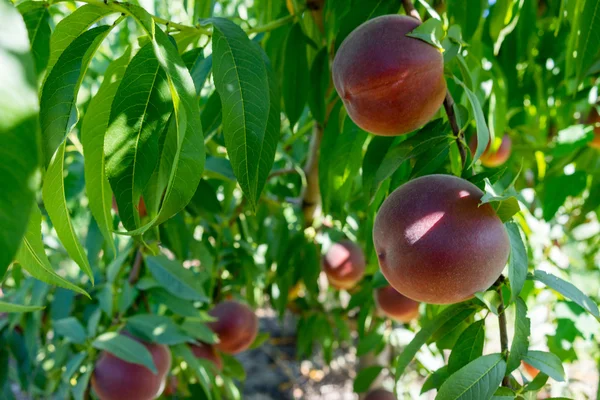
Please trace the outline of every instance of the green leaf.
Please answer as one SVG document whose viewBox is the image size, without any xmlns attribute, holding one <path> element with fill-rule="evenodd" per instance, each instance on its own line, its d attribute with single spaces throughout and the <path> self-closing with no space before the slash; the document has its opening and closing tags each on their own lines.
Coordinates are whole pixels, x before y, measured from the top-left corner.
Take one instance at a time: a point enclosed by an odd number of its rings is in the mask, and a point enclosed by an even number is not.
<svg viewBox="0 0 600 400">
<path fill-rule="evenodd" d="M 41 310 L 46 307 L 40 306 L 32 306 L 17 304 L 1 301 L 0 302 L 0 312 L 11 313 L 18 313 L 31 312 Z"/>
<path fill-rule="evenodd" d="M 540 270 L 536 270 L 532 278 L 545 284 L 549 287 L 558 292 L 567 298 L 573 301 L 590 313 L 597 319 L 600 320 L 600 316 L 598 306 L 587 296 L 572 284 L 553 275 Z"/>
<path fill-rule="evenodd" d="M 65 150 L 66 142 L 62 142 L 54 156 L 48 168 L 44 181 L 42 189 L 42 196 L 46 210 L 53 224 L 59 239 L 67 251 L 69 255 L 90 278 L 93 284 L 94 278 L 89 261 L 73 227 L 65 197 L 64 167 Z"/>
<path fill-rule="evenodd" d="M 571 28 L 571 35 L 568 48 L 567 56 L 567 78 L 575 74 L 576 85 L 583 80 L 590 68 L 598 58 L 600 51 L 600 32 L 597 30 L 600 25 L 600 2 L 593 0 L 581 0 L 576 3 L 576 8 L 574 11 L 575 19 Z"/>
<path fill-rule="evenodd" d="M 88 355 L 87 351 L 83 351 L 73 356 L 72 356 L 66 364 L 64 372 L 61 374 L 61 378 L 62 382 L 69 383 L 74 374 L 78 371 L 81 365 Z"/>
<path fill-rule="evenodd" d="M 155 224 L 160 224 L 182 210 L 189 203 L 193 196 L 203 173 L 205 161 L 205 153 L 204 140 L 198 102 L 195 95 L 194 83 L 178 52 L 166 34 L 160 29 L 156 29 L 156 40 L 154 44 L 154 51 L 162 67 L 166 71 L 167 79 L 175 106 L 174 114 L 176 130 L 176 136 L 166 138 L 163 155 L 171 160 L 167 186 L 162 206 Z"/>
<path fill-rule="evenodd" d="M 419 350 L 435 332 L 451 319 L 463 315 L 465 319 L 474 312 L 475 306 L 470 302 L 465 302 L 450 306 L 445 309 L 433 319 L 426 324 L 415 336 L 411 342 L 406 346 L 400 355 L 396 358 L 396 378 L 400 377 L 410 362 Z"/>
<path fill-rule="evenodd" d="M 373 382 L 378 376 L 385 367 L 377 365 L 373 365 L 375 366 L 370 366 L 359 371 L 354 380 L 353 388 L 354 392 L 359 393 L 363 393 L 369 390 L 370 387 Z"/>
<path fill-rule="evenodd" d="M 211 379 L 208 373 L 209 368 L 200 362 L 195 356 L 188 345 L 184 344 L 180 344 L 172 347 L 172 351 L 175 356 L 183 359 L 188 365 L 191 371 L 198 380 L 203 391 L 206 399 L 211 400 L 212 398 L 210 389 L 211 385 Z"/>
<path fill-rule="evenodd" d="M 433 46 L 438 48 L 439 50 L 443 50 L 442 41 L 444 34 L 443 25 L 441 21 L 434 18 L 430 18 L 418 26 L 412 31 L 405 36 L 416 38 L 423 41 Z"/>
<path fill-rule="evenodd" d="M 252 208 L 256 209 L 256 204 L 273 163 L 276 144 L 266 133 L 270 110 L 269 80 L 266 67 L 261 54 L 253 45 L 241 28 L 230 21 L 219 18 L 209 19 L 213 24 L 213 72 L 216 88 L 221 98 L 223 113 L 223 130 L 227 149 L 236 177 Z"/>
<path fill-rule="evenodd" d="M 502 380 L 504 376 L 506 368 L 506 364 L 501 354 L 492 354 L 477 358 L 453 374 L 442 384 L 436 397 L 436 400 L 465 400 L 469 399 L 476 400 L 487 400 L 491 399 Z"/>
<path fill-rule="evenodd" d="M 377 136 L 373 136 L 367 148 L 362 165 L 362 182 L 363 190 L 368 197 L 369 200 L 373 198 L 377 190 L 376 174 L 388 152 L 395 140 L 393 137 Z"/>
<path fill-rule="evenodd" d="M 315 120 L 322 124 L 324 123 L 326 114 L 326 97 L 330 82 L 330 72 L 327 47 L 323 47 L 316 55 L 313 61 L 310 71 L 308 101 L 308 105 Z"/>
<path fill-rule="evenodd" d="M 485 320 L 480 320 L 475 322 L 462 332 L 457 341 L 448 360 L 448 374 L 453 374 L 464 366 L 482 355 L 485 337 Z"/>
<path fill-rule="evenodd" d="M 105 25 L 93 28 L 83 33 L 68 46 L 60 56 L 49 73 L 41 90 L 40 111 L 40 120 L 42 132 L 42 141 L 46 165 L 48 165 L 56 150 L 78 120 L 78 114 L 76 103 L 78 91 L 90 61 L 99 45 L 110 31 L 111 27 Z"/>
<path fill-rule="evenodd" d="M 451 24 L 456 24 L 460 25 L 465 41 L 469 41 L 476 31 L 479 25 L 483 12 L 482 1 L 478 0 L 468 2 L 461 0 L 448 0 L 447 5 L 447 12 Z"/>
<path fill-rule="evenodd" d="M 89 298 L 90 296 L 82 289 L 63 278 L 54 271 L 46 254 L 42 240 L 41 232 L 42 216 L 38 207 L 34 206 L 30 217 L 26 233 L 20 248 L 16 256 L 16 261 L 33 277 L 46 283 L 59 286 L 83 294 Z"/>
<path fill-rule="evenodd" d="M 53 326 L 56 335 L 61 336 L 68 338 L 71 342 L 79 344 L 85 343 L 87 336 L 86 332 L 84 328 L 78 320 L 74 317 L 68 317 L 61 319 L 54 321 Z"/>
<path fill-rule="evenodd" d="M 583 171 L 577 171 L 570 175 L 551 176 L 545 180 L 541 195 L 541 198 L 543 206 L 543 216 L 545 221 L 550 221 L 569 196 L 578 196 L 585 188 L 587 184 L 587 173 Z"/>
<path fill-rule="evenodd" d="M 50 16 L 46 4 L 41 2 L 25 2 L 18 6 L 19 11 L 22 15 L 27 28 L 36 72 L 38 77 L 42 76 L 48 63 L 50 52 L 50 38 L 51 34 L 50 23 Z"/>
<path fill-rule="evenodd" d="M 214 91 L 209 97 L 204 106 L 202 111 L 201 118 L 202 125 L 205 133 L 207 137 L 221 125 L 222 121 L 222 110 L 221 101 L 218 92 Z M 233 175 L 233 169 L 231 172 L 234 180 L 235 180 L 235 175 Z M 208 159 L 206 167 L 208 170 Z"/>
<path fill-rule="evenodd" d="M 454 81 L 461 86 L 464 90 L 471 105 L 472 110 L 475 117 L 477 137 L 477 148 L 472 161 L 471 166 L 483 154 L 489 143 L 490 139 L 490 135 L 480 103 L 476 95 L 461 81 L 456 77 L 454 77 Z"/>
<path fill-rule="evenodd" d="M 519 227 L 513 222 L 506 222 L 505 227 L 509 237 L 511 249 L 509 261 L 509 278 L 511 290 L 511 303 L 517 300 L 527 277 L 528 264 L 527 251 L 521 237 Z"/>
<path fill-rule="evenodd" d="M 282 91 L 284 108 L 290 122 L 290 127 L 293 128 L 303 111 L 308 97 L 309 88 L 312 84 L 310 80 L 306 49 L 306 41 L 300 24 L 296 23 L 291 28 L 286 39 L 283 64 L 283 76 Z"/>
<path fill-rule="evenodd" d="M 86 372 L 82 374 L 78 377 L 76 385 L 71 387 L 71 392 L 72 390 L 74 400 L 84 400 L 85 394 L 88 393 L 89 382 L 91 378 L 93 371 L 92 365 L 91 364 L 86 367 Z"/>
<path fill-rule="evenodd" d="M 199 320 L 196 318 L 186 318 L 181 327 L 182 331 L 183 330 L 194 338 L 200 341 L 205 343 L 212 344 L 217 343 L 218 339 L 215 333 L 208 327 L 204 321 Z"/>
<path fill-rule="evenodd" d="M 226 354 L 220 354 L 223 360 L 223 364 L 224 374 L 232 378 L 242 381 L 246 380 L 246 373 L 242 364 L 234 357 L 230 355 Z"/>
<path fill-rule="evenodd" d="M 104 137 L 108 127 L 112 103 L 132 54 L 131 49 L 128 49 L 125 54 L 110 64 L 105 73 L 103 82 L 95 96 L 92 98 L 82 121 L 81 134 L 81 140 L 84 152 L 84 163 L 85 181 L 90 210 L 97 223 L 100 230 L 106 241 L 112 250 L 112 254 L 117 254 L 112 236 L 113 220 L 111 213 L 112 199 L 112 191 L 105 173 L 104 144 Z"/>
<path fill-rule="evenodd" d="M 518 368 L 522 359 L 527 353 L 529 344 L 530 326 L 530 321 L 527 315 L 527 307 L 524 301 L 518 296 L 515 303 L 516 310 L 515 317 L 515 329 L 507 363 L 507 374 Z"/>
<path fill-rule="evenodd" d="M 35 192 L 38 185 L 37 171 L 39 162 L 39 130 L 37 113 L 39 109 L 37 93 L 37 86 L 26 28 L 21 16 L 13 6 L 3 1 L 0 5 L 0 77 L 0 140 L 0 189 L 0 263 L 0 274 L 2 278 L 20 246 L 34 202 Z"/>
<path fill-rule="evenodd" d="M 152 44 L 148 43 L 139 50 L 128 65 L 112 102 L 108 127 L 104 141 L 104 150 L 106 174 L 116 198 L 121 220 L 126 229 L 133 230 L 139 225 L 139 214 L 138 205 L 143 192 L 159 162 L 159 136 L 164 129 L 172 109 L 171 96 L 164 71 L 159 64 L 153 50 Z"/>
<path fill-rule="evenodd" d="M 158 374 L 154 361 L 150 352 L 144 345 L 129 337 L 120 334 L 116 332 L 108 332 L 99 336 L 93 341 L 92 346 L 97 349 L 105 351 L 126 362 L 141 365 L 147 368 L 155 374 Z"/>
<path fill-rule="evenodd" d="M 509 388 L 505 387 L 499 387 L 494 393 L 493 397 L 492 395 L 492 400 L 514 400 L 516 397 L 514 391 Z"/>
<path fill-rule="evenodd" d="M 174 322 L 167 316 L 148 314 L 137 314 L 127 319 L 127 327 L 132 333 L 146 341 L 153 343 L 158 343 L 168 345 L 172 345 L 194 341 L 192 338 L 184 334 Z"/>
<path fill-rule="evenodd" d="M 50 53 L 47 67 L 47 71 L 50 72 L 60 57 L 70 44 L 75 40 L 90 27 L 98 22 L 103 18 L 108 15 L 116 11 L 103 5 L 95 5 L 87 4 L 80 7 L 59 22 L 53 32 L 50 41 Z"/>
<path fill-rule="evenodd" d="M 198 277 L 190 270 L 183 267 L 179 262 L 169 259 L 163 255 L 158 256 L 149 256 L 145 258 L 147 268 L 162 287 L 172 294 L 180 298 L 187 300 L 206 302 L 208 299 L 202 291 Z"/>
<path fill-rule="evenodd" d="M 523 358 L 523 360 L 543 373 L 559 382 L 563 382 L 565 379 L 565 372 L 560 359 L 552 353 L 539 351 L 530 350 Z"/>
<path fill-rule="evenodd" d="M 480 200 L 480 204 L 490 204 L 502 222 L 510 221 L 514 215 L 520 211 L 520 207 L 516 196 L 516 192 L 512 185 L 501 194 L 496 194 L 496 190 L 486 178 L 485 193 Z"/>
<path fill-rule="evenodd" d="M 343 122 L 342 130 L 339 134 L 330 130 L 326 131 L 326 135 L 336 135 L 333 137 L 323 139 L 324 148 L 330 149 L 331 153 L 326 157 L 321 157 L 319 167 L 324 169 L 319 175 L 327 178 L 321 183 L 321 193 L 323 206 L 323 210 L 327 213 L 340 213 L 343 209 L 350 195 L 354 178 L 357 174 L 361 165 L 360 160 L 362 156 L 362 147 L 368 135 L 365 131 L 359 128 L 350 118 L 346 116 Z"/>
<path fill-rule="evenodd" d="M 446 379 L 450 376 L 448 372 L 448 366 L 443 366 L 428 376 L 423 385 L 420 393 L 422 394 L 434 389 L 439 389 Z"/>
</svg>

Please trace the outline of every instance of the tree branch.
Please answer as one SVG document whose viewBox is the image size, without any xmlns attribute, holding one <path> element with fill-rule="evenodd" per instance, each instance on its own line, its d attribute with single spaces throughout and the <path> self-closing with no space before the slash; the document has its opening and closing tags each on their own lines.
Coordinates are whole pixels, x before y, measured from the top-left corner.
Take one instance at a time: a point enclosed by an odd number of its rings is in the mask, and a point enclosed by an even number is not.
<svg viewBox="0 0 600 400">
<path fill-rule="evenodd" d="M 138 248 L 136 255 L 128 280 L 131 285 L 134 285 L 139 279 L 143 258 L 142 250 Z"/>
<path fill-rule="evenodd" d="M 462 133 L 459 128 L 453 106 L 454 106 L 454 101 L 449 90 L 447 90 L 445 99 L 443 104 L 450 124 L 455 137 L 456 137 L 456 142 L 460 155 L 463 168 L 464 168 L 466 161 L 466 150 L 462 138 Z M 422 20 L 418 12 L 414 7 L 412 0 L 401 0 L 406 14 L 422 22 Z"/>
<path fill-rule="evenodd" d="M 309 227 L 313 225 L 314 220 L 317 211 L 320 207 L 321 199 L 319 184 L 319 171 L 318 167 L 319 161 L 320 147 L 323 134 L 323 126 L 316 122 L 314 122 L 313 131 L 306 163 L 304 170 L 306 177 L 306 186 L 302 196 L 302 201 L 301 205 L 304 218 L 304 223 L 305 227 Z"/>
<path fill-rule="evenodd" d="M 502 291 L 502 284 L 505 279 L 502 274 L 498 279 L 495 284 L 497 287 L 497 292 L 499 295 L 500 300 L 500 304 L 498 307 L 498 316 L 500 336 L 501 349 L 501 353 L 507 358 L 509 349 L 508 344 L 507 323 L 504 302 Z M 502 386 L 511 388 L 509 376 L 505 376 L 502 382 Z"/>
<path fill-rule="evenodd" d="M 418 12 L 414 7 L 412 0 L 402 0 L 402 3 L 405 10 L 406 14 L 420 21 L 421 21 L 421 18 Z"/>
</svg>

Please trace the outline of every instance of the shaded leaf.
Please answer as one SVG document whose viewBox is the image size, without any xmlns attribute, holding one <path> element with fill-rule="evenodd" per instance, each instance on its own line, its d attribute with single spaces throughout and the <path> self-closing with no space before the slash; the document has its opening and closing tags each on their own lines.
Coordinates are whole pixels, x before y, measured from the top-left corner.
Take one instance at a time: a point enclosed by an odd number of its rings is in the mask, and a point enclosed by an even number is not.
<svg viewBox="0 0 600 400">
<path fill-rule="evenodd" d="M 511 290 L 511 303 L 517 300 L 526 280 L 528 267 L 527 251 L 521 237 L 519 227 L 513 222 L 506 222 L 505 227 L 509 236 L 511 251 L 509 261 L 509 278 Z"/>
<path fill-rule="evenodd" d="M 55 333 L 59 336 L 63 336 L 69 339 L 72 343 L 82 344 L 86 341 L 87 335 L 85 329 L 77 319 L 73 317 L 62 318 L 64 319 L 55 320 L 53 324 Z"/>
<path fill-rule="evenodd" d="M 48 63 L 50 52 L 50 38 L 51 34 L 50 23 L 50 15 L 45 3 L 25 2 L 18 6 L 19 11 L 22 15 L 27 28 L 36 72 L 38 76 L 41 76 L 45 70 Z"/>
<path fill-rule="evenodd" d="M 147 368 L 155 374 L 158 374 L 154 361 L 150 352 L 144 345 L 129 337 L 120 334 L 116 332 L 107 332 L 95 338 L 92 344 L 93 347 L 97 349 L 107 351 L 116 357 L 129 363 L 141 365 Z"/>
<path fill-rule="evenodd" d="M 485 320 L 481 320 L 475 322 L 462 332 L 457 341 L 448 360 L 448 368 L 447 373 L 450 375 L 457 371 L 472 361 L 482 356 L 485 336 Z"/>
<path fill-rule="evenodd" d="M 527 315 L 527 307 L 524 301 L 518 296 L 515 303 L 516 310 L 515 317 L 515 330 L 507 362 L 507 374 L 518 368 L 522 359 L 527 353 L 529 345 L 530 325 L 530 321 Z"/>
<path fill-rule="evenodd" d="M 62 142 L 54 156 L 48 168 L 44 181 L 42 189 L 42 196 L 46 210 L 53 224 L 59 239 L 67 251 L 69 255 L 90 278 L 93 284 L 94 278 L 89 261 L 73 227 L 66 200 L 63 173 L 64 175 L 64 163 L 66 142 Z"/>
<path fill-rule="evenodd" d="M 0 81 L 0 154 L 1 159 L 0 168 L 0 231 L 0 276 L 4 276 L 8 267 L 18 250 L 26 230 L 30 213 L 34 204 L 34 197 L 38 181 L 36 176 L 39 160 L 39 130 L 37 114 L 39 109 L 37 93 L 37 85 L 26 27 L 20 15 L 12 5 L 2 2 L 0 8 Z"/>
<path fill-rule="evenodd" d="M 375 366 L 370 366 L 359 371 L 354 380 L 353 388 L 354 392 L 358 393 L 362 393 L 368 391 L 372 383 L 376 379 L 383 369 L 383 367 L 378 365 L 373 365 Z"/>
<path fill-rule="evenodd" d="M 16 304 L 3 301 L 0 301 L 0 312 L 11 313 L 18 313 L 31 312 L 41 310 L 46 307 L 40 306 L 36 306 Z"/>
<path fill-rule="evenodd" d="M 60 286 L 73 291 L 81 293 L 89 297 L 85 291 L 62 277 L 55 272 L 45 252 L 41 234 L 42 215 L 38 207 L 34 205 L 29 221 L 26 233 L 20 248 L 16 256 L 16 261 L 33 277 L 49 284 Z"/>
<path fill-rule="evenodd" d="M 309 87 L 313 85 L 309 80 L 309 70 L 306 49 L 306 41 L 300 23 L 296 23 L 291 28 L 286 38 L 283 63 L 283 75 L 282 92 L 285 111 L 290 122 L 290 127 L 293 128 L 303 111 L 308 97 Z"/>
<path fill-rule="evenodd" d="M 86 189 L 90 210 L 113 254 L 116 254 L 112 232 L 113 224 L 111 212 L 112 200 L 112 191 L 105 173 L 104 144 L 104 137 L 108 127 L 112 103 L 127 66 L 131 58 L 131 49 L 128 49 L 125 54 L 110 64 L 105 73 L 103 82 L 95 96 L 92 98 L 82 121 L 81 134 L 81 140 L 84 152 L 85 174 Z"/>
<path fill-rule="evenodd" d="M 433 319 L 423 326 L 413 339 L 404 349 L 400 355 L 396 358 L 396 378 L 400 377 L 410 362 L 414 357 L 418 351 L 437 330 L 450 320 L 460 315 L 464 315 L 465 319 L 474 312 L 475 308 L 473 304 L 469 302 L 465 302 L 450 306 L 445 309 Z"/>
<path fill-rule="evenodd" d="M 208 301 L 208 299 L 201 291 L 201 287 L 196 283 L 199 283 L 198 277 L 190 270 L 184 268 L 179 262 L 169 259 L 163 255 L 157 256 L 149 256 L 145 258 L 147 267 L 159 284 L 169 292 L 176 296 L 186 300 L 203 301 Z"/>
<path fill-rule="evenodd" d="M 173 345 L 182 343 L 191 342 L 193 339 L 183 333 L 175 323 L 169 317 L 161 315 L 145 314 L 137 314 L 127 319 L 127 328 L 135 335 L 140 337 L 147 342 L 164 344 L 169 345 Z"/>
<path fill-rule="evenodd" d="M 118 205 L 119 215 L 124 226 L 129 230 L 135 229 L 139 224 L 139 214 L 138 205 L 143 192 L 149 181 L 158 163 L 159 157 L 159 135 L 163 131 L 172 108 L 171 96 L 164 71 L 159 64 L 153 50 L 152 44 L 148 43 L 132 58 L 125 72 L 113 99 L 108 127 L 104 141 L 104 150 L 106 175 L 110 183 Z"/>
<path fill-rule="evenodd" d="M 55 152 L 76 123 L 78 119 L 78 112 L 76 106 L 77 95 L 88 65 L 95 51 L 110 30 L 109 26 L 104 25 L 93 28 L 83 33 L 68 46 L 56 61 L 55 65 L 51 69 L 41 90 L 40 109 L 40 121 L 42 132 L 42 142 L 46 165 L 48 165 Z"/>
<path fill-rule="evenodd" d="M 232 22 L 221 18 L 214 18 L 209 20 L 213 25 L 213 72 L 216 88 L 221 98 L 223 113 L 223 130 L 229 157 L 238 181 L 252 208 L 255 208 L 264 184 L 273 164 L 276 142 L 270 141 L 266 133 L 270 107 L 269 81 L 265 64 L 261 53 L 253 45 L 241 28 Z"/>
</svg>

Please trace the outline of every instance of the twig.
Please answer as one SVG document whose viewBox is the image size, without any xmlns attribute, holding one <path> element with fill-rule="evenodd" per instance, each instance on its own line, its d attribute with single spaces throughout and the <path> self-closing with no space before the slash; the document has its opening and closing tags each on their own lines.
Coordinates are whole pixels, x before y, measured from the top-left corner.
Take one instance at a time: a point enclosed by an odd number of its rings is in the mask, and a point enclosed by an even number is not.
<svg viewBox="0 0 600 400">
<path fill-rule="evenodd" d="M 139 279 L 143 259 L 143 255 L 141 249 L 138 249 L 136 255 L 128 280 L 131 285 L 134 285 Z"/>
<path fill-rule="evenodd" d="M 466 161 L 467 156 L 465 147 L 462 138 L 463 134 L 459 128 L 454 110 L 454 101 L 451 94 L 449 90 L 447 90 L 445 99 L 443 104 L 452 130 L 454 134 L 456 142 L 460 155 L 463 168 L 464 168 Z"/>
<path fill-rule="evenodd" d="M 304 169 L 306 177 L 306 186 L 302 198 L 302 210 L 304 217 L 304 223 L 305 227 L 309 227 L 313 225 L 314 219 L 316 212 L 320 205 L 321 199 L 319 184 L 319 171 L 318 167 L 319 161 L 320 146 L 323 134 L 323 127 L 319 123 L 315 122 L 313 128 L 313 132 L 306 164 Z"/>
<path fill-rule="evenodd" d="M 498 309 L 498 316 L 500 336 L 501 350 L 502 354 L 506 357 L 508 356 L 508 342 L 507 325 L 504 302 L 502 291 L 502 284 L 505 278 L 501 275 L 495 284 L 497 287 L 497 292 L 499 296 L 500 302 Z M 502 386 L 511 388 L 509 376 L 505 376 L 502 382 Z"/>
<path fill-rule="evenodd" d="M 455 137 L 456 137 L 456 141 L 460 155 L 463 168 L 464 168 L 466 161 L 466 150 L 462 138 L 462 133 L 458 125 L 453 107 L 454 105 L 454 101 L 449 90 L 447 90 L 445 99 L 443 104 L 450 124 Z M 401 0 L 406 14 L 422 22 L 422 20 L 418 12 L 414 7 L 412 0 Z"/>
<path fill-rule="evenodd" d="M 421 21 L 421 18 L 418 12 L 414 7 L 412 0 L 402 0 L 403 6 L 407 15 L 409 15 L 412 17 Z"/>
<path fill-rule="evenodd" d="M 268 179 L 271 179 L 275 177 L 283 175 L 290 174 L 298 173 L 298 170 L 294 169 L 295 168 L 291 168 L 289 169 L 282 169 L 273 171 L 268 177 Z"/>
</svg>

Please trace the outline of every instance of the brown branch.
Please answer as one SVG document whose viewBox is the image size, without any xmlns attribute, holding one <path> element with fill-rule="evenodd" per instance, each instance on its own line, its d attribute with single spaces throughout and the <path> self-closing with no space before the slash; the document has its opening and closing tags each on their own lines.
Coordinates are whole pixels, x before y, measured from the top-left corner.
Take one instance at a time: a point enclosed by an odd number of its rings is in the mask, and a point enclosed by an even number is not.
<svg viewBox="0 0 600 400">
<path fill-rule="evenodd" d="M 421 21 L 421 18 L 418 12 L 414 7 L 412 0 L 402 0 L 402 3 L 405 10 L 406 14 L 420 21 Z"/>
<path fill-rule="evenodd" d="M 502 284 L 505 279 L 502 274 L 498 279 L 495 284 L 500 301 L 498 308 L 498 316 L 500 336 L 501 349 L 501 353 L 507 358 L 509 349 L 508 344 L 507 324 L 504 301 L 502 291 Z M 502 382 L 502 386 L 511 388 L 509 376 L 505 376 Z"/>
<path fill-rule="evenodd" d="M 139 279 L 143 258 L 142 250 L 138 248 L 136 255 L 128 280 L 131 285 L 134 285 Z"/>
<path fill-rule="evenodd" d="M 464 168 L 466 161 L 467 156 L 465 147 L 462 139 L 463 135 L 457 122 L 456 116 L 454 110 L 454 101 L 451 94 L 449 90 L 447 90 L 445 99 L 443 104 L 452 130 L 454 134 L 456 142 L 460 155 L 463 168 Z"/>
<path fill-rule="evenodd" d="M 276 170 L 270 173 L 269 177 L 268 175 L 268 180 L 278 176 L 289 174 L 299 173 L 297 172 L 299 171 L 293 168 L 289 168 L 291 169 L 284 169 Z"/>
<path fill-rule="evenodd" d="M 304 170 L 306 177 L 306 185 L 302 197 L 302 210 L 304 217 L 304 223 L 305 227 L 309 227 L 313 225 L 314 219 L 321 204 L 321 197 L 319 185 L 319 167 L 318 169 L 321 140 L 323 136 L 323 127 L 319 123 L 315 122 L 306 163 Z"/>
<path fill-rule="evenodd" d="M 443 104 L 450 124 L 455 137 L 456 137 L 456 142 L 460 155 L 463 168 L 464 168 L 466 161 L 466 150 L 462 138 L 462 133 L 458 125 L 454 109 L 454 101 L 449 90 L 447 90 L 445 99 Z M 406 14 L 422 22 L 422 20 L 418 12 L 414 7 L 412 0 L 401 0 Z"/>
</svg>

